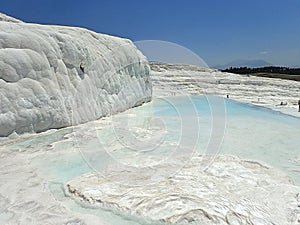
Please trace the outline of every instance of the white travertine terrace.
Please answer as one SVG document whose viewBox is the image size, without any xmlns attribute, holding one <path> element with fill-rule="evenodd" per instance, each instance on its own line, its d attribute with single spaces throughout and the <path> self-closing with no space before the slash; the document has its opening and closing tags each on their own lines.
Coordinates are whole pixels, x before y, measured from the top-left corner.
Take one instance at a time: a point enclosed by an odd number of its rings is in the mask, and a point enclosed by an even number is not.
<svg viewBox="0 0 300 225">
<path fill-rule="evenodd" d="M 13 133 L 39 132 L 54 128 L 59 128 L 94 120 L 109 114 L 117 113 L 151 100 L 152 90 L 149 67 L 145 57 L 133 44 L 130 40 L 96 33 L 85 29 L 79 28 L 43 25 L 23 23 L 2 14 L 0 18 L 0 100 L 1 104 L 0 113 L 0 136 L 7 136 Z"/>
<path fill-rule="evenodd" d="M 298 101 L 300 98 L 299 94 L 300 86 L 300 82 L 289 80 L 271 78 L 267 78 L 221 72 L 215 69 L 203 68 L 190 65 L 178 65 L 155 63 L 151 63 L 153 87 L 153 96 L 158 97 L 182 95 L 216 95 L 226 97 L 228 94 L 230 99 L 266 107 L 287 114 L 300 117 L 300 113 L 298 111 Z M 280 105 L 282 101 L 284 104 Z"/>
<path fill-rule="evenodd" d="M 100 174 L 86 174 L 69 182 L 66 187 L 67 191 L 77 199 L 95 206 L 114 208 L 132 215 L 141 216 L 156 221 L 171 223 L 184 223 L 212 225 L 216 224 L 225 225 L 237 224 L 244 225 L 276 225 L 299 224 L 300 214 L 300 188 L 293 185 L 288 177 L 279 171 L 261 163 L 247 161 L 228 155 L 219 155 L 211 166 L 206 171 L 201 167 L 202 157 L 196 156 L 190 159 L 182 169 L 174 160 L 153 168 L 149 168 L 149 175 L 146 171 L 112 168 L 107 176 Z M 178 165 L 178 173 L 164 180 L 156 181 L 150 175 L 154 170 L 159 174 L 161 170 L 170 170 Z M 136 179 L 143 181 L 144 185 L 134 185 Z M 119 181 L 126 180 L 126 184 Z"/>
<path fill-rule="evenodd" d="M 72 128 L 53 130 L 44 133 L 21 136 L 10 134 L 29 132 L 38 132 L 91 121 L 111 113 L 116 113 L 150 100 L 152 92 L 149 67 L 145 58 L 129 40 L 104 35 L 79 28 L 27 24 L 0 13 L 0 136 L 10 136 L 0 143 L 0 224 L 98 224 L 122 224 L 125 220 L 135 224 L 143 223 L 110 215 L 106 218 L 88 213 L 86 208 L 76 205 L 64 194 L 60 176 L 65 176 L 64 163 L 76 166 L 73 156 L 80 153 L 74 150 L 74 142 L 85 143 L 96 138 L 90 123 L 79 125 L 75 128 L 80 135 L 74 138 Z M 158 182 L 138 170 L 126 171 L 113 168 L 108 172 L 108 176 L 117 179 L 107 179 L 90 174 L 84 174 L 66 183 L 65 192 L 86 205 L 113 208 L 127 214 L 149 219 L 156 225 L 157 221 L 173 223 L 244 225 L 299 225 L 300 217 L 300 188 L 292 183 L 285 174 L 265 164 L 240 159 L 234 156 L 226 155 L 218 155 L 215 161 L 205 172 L 201 166 L 201 155 L 196 155 L 181 168 L 180 158 L 176 161 L 170 161 L 152 169 L 165 171 L 169 169 L 178 169 L 178 173 Z M 233 99 L 258 104 L 294 115 L 300 86 L 298 82 L 235 75 L 186 65 L 161 65 L 152 65 L 154 97 L 189 94 L 195 95 L 204 94 L 229 95 Z M 46 162 L 52 162 L 58 171 L 49 171 L 57 174 L 53 177 L 42 172 L 41 167 L 48 171 Z M 101 130 L 106 123 L 103 118 L 96 122 Z M 55 163 L 62 155 L 68 159 L 62 163 Z M 282 101 L 287 101 L 287 106 L 276 106 Z M 136 182 L 137 178 L 140 185 L 127 185 Z M 109 222 L 112 218 L 123 222 Z M 123 178 L 125 185 L 120 182 Z"/>
</svg>

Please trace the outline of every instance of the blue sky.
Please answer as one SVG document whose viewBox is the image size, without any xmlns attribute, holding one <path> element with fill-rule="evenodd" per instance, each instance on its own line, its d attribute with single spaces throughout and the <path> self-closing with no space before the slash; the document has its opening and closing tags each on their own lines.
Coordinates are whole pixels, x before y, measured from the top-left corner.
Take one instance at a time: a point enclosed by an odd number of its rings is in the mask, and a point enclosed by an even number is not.
<svg viewBox="0 0 300 225">
<path fill-rule="evenodd" d="M 68 0 L 0 0 L 0 12 L 7 14 L 28 22 L 67 25 L 85 27 L 95 31 L 129 38 L 134 41 L 147 40 L 160 40 L 173 42 L 188 48 L 204 59 L 209 65 L 224 64 L 237 59 L 264 59 L 274 64 L 289 66 L 300 65 L 300 0 L 180 0 L 126 0 L 105 0 L 88 0 L 84 1 Z"/>
</svg>

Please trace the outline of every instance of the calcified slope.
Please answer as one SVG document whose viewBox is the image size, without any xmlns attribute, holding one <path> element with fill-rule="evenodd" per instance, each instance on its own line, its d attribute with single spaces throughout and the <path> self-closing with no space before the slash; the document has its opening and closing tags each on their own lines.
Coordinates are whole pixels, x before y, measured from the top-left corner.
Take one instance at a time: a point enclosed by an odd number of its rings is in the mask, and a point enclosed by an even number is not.
<svg viewBox="0 0 300 225">
<path fill-rule="evenodd" d="M 287 80 L 268 78 L 262 78 L 253 76 L 241 75 L 226 73 L 213 69 L 204 68 L 188 65 L 175 65 L 169 64 L 151 63 L 153 86 L 153 95 L 158 97 L 174 95 L 193 95 L 210 94 L 224 96 L 228 95 L 232 99 L 240 101 L 259 105 L 288 114 L 296 116 L 300 116 L 300 113 L 297 113 L 300 86 L 300 82 Z M 282 101 L 285 105 L 279 105 Z"/>
<path fill-rule="evenodd" d="M 205 172 L 201 166 L 202 158 L 198 156 L 193 157 L 183 168 L 178 167 L 178 173 L 165 180 L 157 182 L 147 172 L 143 173 L 138 170 L 111 169 L 109 175 L 103 177 L 103 174 L 96 175 L 90 174 L 85 175 L 68 183 L 66 187 L 70 194 L 76 198 L 94 205 L 116 208 L 124 212 L 145 217 L 157 221 L 172 223 L 215 224 L 275 225 L 299 224 L 300 212 L 299 208 L 300 200 L 300 188 L 292 185 L 287 177 L 280 172 L 267 166 L 257 163 L 244 161 L 232 156 L 217 156 L 216 161 Z M 177 167 L 176 160 L 152 169 L 158 172 Z M 136 179 L 143 181 L 144 185 L 134 186 Z"/>
<path fill-rule="evenodd" d="M 22 21 L 9 16 L 4 14 L 0 13 L 0 21 L 7 22 L 22 23 L 24 23 Z"/>
<path fill-rule="evenodd" d="M 151 84 L 149 78 L 149 67 L 144 56 L 129 40 L 96 33 L 85 29 L 79 28 L 40 25 L 23 23 L 0 13 L 0 100 L 1 104 L 0 113 L 0 136 L 7 136 L 13 133 L 36 132 L 44 131 L 53 128 L 59 128 L 97 119 L 108 114 L 119 112 L 140 104 L 151 99 Z"/>
</svg>

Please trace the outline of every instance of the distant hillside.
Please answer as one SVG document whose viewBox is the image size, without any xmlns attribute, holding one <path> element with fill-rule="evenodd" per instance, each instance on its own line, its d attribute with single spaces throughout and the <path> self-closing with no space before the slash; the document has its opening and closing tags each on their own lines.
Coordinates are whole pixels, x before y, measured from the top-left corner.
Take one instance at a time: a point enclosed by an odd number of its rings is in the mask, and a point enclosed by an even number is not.
<svg viewBox="0 0 300 225">
<path fill-rule="evenodd" d="M 235 68 L 243 67 L 254 68 L 263 67 L 272 66 L 272 64 L 264 60 L 236 60 L 224 65 L 217 65 L 212 67 L 214 68 L 222 70 L 232 67 Z"/>
<path fill-rule="evenodd" d="M 223 72 L 227 72 L 239 74 L 250 74 L 256 76 L 274 78 L 286 79 L 300 81 L 300 68 L 277 67 L 273 66 L 268 66 L 270 67 L 252 68 L 244 67 L 234 68 L 230 68 L 222 70 Z"/>
</svg>

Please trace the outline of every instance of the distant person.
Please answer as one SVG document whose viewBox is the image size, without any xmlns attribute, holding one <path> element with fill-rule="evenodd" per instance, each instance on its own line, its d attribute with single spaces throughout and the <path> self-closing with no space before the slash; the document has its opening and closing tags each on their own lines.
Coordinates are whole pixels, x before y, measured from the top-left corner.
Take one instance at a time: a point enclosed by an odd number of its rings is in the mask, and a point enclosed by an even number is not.
<svg viewBox="0 0 300 225">
<path fill-rule="evenodd" d="M 228 93 L 226 97 L 229 98 L 229 97 Z M 299 99 L 299 101 L 300 101 L 300 100 Z"/>
<path fill-rule="evenodd" d="M 85 70 L 83 63 L 81 63 L 80 66 L 80 68 L 83 73 L 85 73 L 85 72 L 84 68 Z"/>
<path fill-rule="evenodd" d="M 298 102 L 298 106 L 299 106 L 298 112 L 300 112 L 300 99 Z"/>
<path fill-rule="evenodd" d="M 286 106 L 287 104 L 287 102 L 281 102 L 280 105 L 282 106 Z"/>
</svg>

